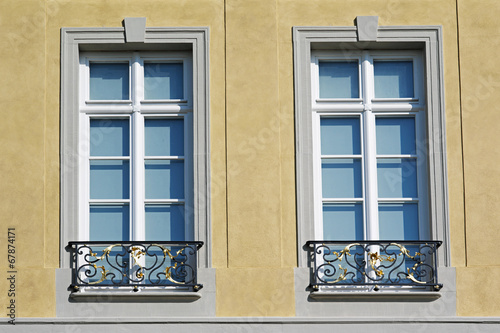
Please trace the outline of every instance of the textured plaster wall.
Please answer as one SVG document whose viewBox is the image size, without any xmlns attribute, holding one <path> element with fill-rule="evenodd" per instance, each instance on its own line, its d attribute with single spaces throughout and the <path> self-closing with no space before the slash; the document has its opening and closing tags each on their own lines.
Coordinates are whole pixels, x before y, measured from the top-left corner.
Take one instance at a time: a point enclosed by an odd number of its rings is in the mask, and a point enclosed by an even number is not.
<svg viewBox="0 0 500 333">
<path fill-rule="evenodd" d="M 432 1 L 396 1 L 376 0 L 372 1 L 276 0 L 226 0 L 227 83 L 228 223 L 228 270 L 218 270 L 218 316 L 294 315 L 292 296 L 279 279 L 272 275 L 279 268 L 282 273 L 276 276 L 287 276 L 295 264 L 295 249 L 294 180 L 294 166 L 293 51 L 291 32 L 292 26 L 352 26 L 354 18 L 359 15 L 379 15 L 379 25 L 442 25 L 444 36 L 446 116 L 448 153 L 453 264 L 459 266 L 465 264 L 463 215 L 462 152 L 461 146 L 456 8 L 454 0 Z M 272 290 L 282 296 L 275 302 L 274 311 L 256 306 L 260 302 L 268 302 L 273 294 Z M 235 301 L 230 298 L 236 290 L 243 294 L 245 303 Z M 242 276 L 234 290 L 225 284 L 236 276 Z M 269 275 L 265 287 L 261 285 L 261 277 L 254 274 Z M 268 289 L 268 295 L 261 292 Z"/>
<path fill-rule="evenodd" d="M 17 257 L 18 279 L 16 299 L 18 317 L 55 317 L 55 268 L 59 266 L 59 140 L 60 28 L 65 27 L 119 27 L 124 17 L 147 17 L 147 26 L 210 26 L 210 60 L 211 134 L 212 203 L 213 239 L 218 246 L 213 249 L 213 266 L 226 264 L 225 154 L 224 27 L 223 0 L 192 0 L 188 1 L 162 0 L 133 1 L 129 0 L 22 0 L 2 0 L 0 4 L 0 71 L 4 88 L 0 90 L 0 101 L 4 114 L 0 126 L 0 147 L 1 165 L 0 180 L 1 244 L 4 249 L 7 227 L 15 227 L 17 235 Z M 8 286 L 3 273 L 7 266 L 6 249 L 2 252 L 0 263 L 2 274 L 0 281 L 0 305 L 8 304 L 7 294 Z"/>
<path fill-rule="evenodd" d="M 457 269 L 457 288 L 458 298 L 457 311 L 459 315 L 470 316 L 500 316 L 500 290 L 497 277 L 500 273 L 500 257 L 495 253 L 500 237 L 500 209 L 498 204 L 500 177 L 499 173 L 500 157 L 500 141 L 499 137 L 500 121 L 497 99 L 500 94 L 500 69 L 497 63 L 498 53 L 500 49 L 500 27 L 498 23 L 500 12 L 500 2 L 493 0 L 465 1 L 458 0 L 459 12 L 460 60 L 463 125 L 466 226 L 466 237 L 467 267 Z"/>
<path fill-rule="evenodd" d="M 55 238 L 46 232 L 51 229 L 46 223 L 47 206 L 57 215 L 58 209 L 57 205 L 46 205 L 46 191 L 47 171 L 44 166 L 46 162 L 46 85 L 45 61 L 46 57 L 45 42 L 45 27 L 44 3 L 40 1 L 22 1 L 8 0 L 0 2 L 0 68 L 2 87 L 0 91 L 0 102 L 2 113 L 2 120 L 0 124 L 0 213 L 1 274 L 0 283 L 0 303 L 3 310 L 0 316 L 6 316 L 9 299 L 7 293 L 10 288 L 7 279 L 7 228 L 11 227 L 15 228 L 16 240 L 14 244 L 16 248 L 16 289 L 15 294 L 16 316 L 54 316 L 54 268 L 57 264 L 57 257 L 55 261 L 51 256 L 57 256 L 57 219 L 52 221 Z"/>
</svg>

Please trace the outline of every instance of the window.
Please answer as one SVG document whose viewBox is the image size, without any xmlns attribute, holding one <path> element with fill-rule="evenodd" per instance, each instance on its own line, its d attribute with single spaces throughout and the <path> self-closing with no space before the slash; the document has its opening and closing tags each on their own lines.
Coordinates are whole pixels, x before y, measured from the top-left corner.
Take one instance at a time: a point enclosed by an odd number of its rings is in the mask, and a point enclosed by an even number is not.
<svg viewBox="0 0 500 333">
<path fill-rule="evenodd" d="M 420 51 L 367 51 L 351 52 L 348 56 L 336 51 L 320 51 L 311 53 L 313 146 L 315 225 L 315 240 L 429 240 L 428 196 L 425 137 L 425 101 L 423 82 L 423 71 Z"/>
<path fill-rule="evenodd" d="M 311 280 L 311 290 L 318 290 L 319 275 L 324 285 L 341 284 L 349 280 L 351 284 L 375 287 L 393 282 L 431 290 L 441 288 L 434 276 L 421 274 L 414 270 L 411 261 L 433 263 L 435 271 L 449 266 L 448 223 L 445 154 L 444 107 L 441 60 L 441 35 L 439 27 L 378 27 L 376 17 L 357 17 L 357 27 L 294 27 L 294 37 L 297 203 L 299 269 L 295 281 Z M 425 259 L 414 255 L 426 246 L 431 247 Z M 383 265 L 397 268 L 383 276 Z M 402 247 L 391 245 L 391 241 L 401 241 Z M 331 246 L 325 245 L 326 240 L 337 241 Z M 414 259 L 402 254 L 406 249 Z M 304 251 L 304 244 L 312 252 Z M 436 252 L 442 240 L 443 246 Z"/>
<path fill-rule="evenodd" d="M 194 230 L 192 209 L 193 205 L 192 88 L 192 66 L 189 53 L 161 52 L 121 52 L 117 53 L 82 53 L 80 57 L 80 154 L 86 166 L 80 169 L 81 194 L 79 240 L 84 241 L 194 241 Z"/>
<path fill-rule="evenodd" d="M 162 279 L 170 281 L 170 286 L 199 290 L 202 284 L 211 286 L 215 283 L 210 256 L 210 217 L 209 170 L 208 28 L 145 28 L 145 18 L 125 18 L 123 28 L 63 28 L 61 34 L 61 272 L 68 285 L 75 285 L 66 274 L 72 273 L 72 279 L 89 273 L 75 272 L 75 257 L 69 253 L 89 242 L 127 243 L 120 248 L 116 246 L 109 249 L 109 257 L 115 260 L 114 264 L 133 288 L 156 284 L 156 280 L 141 280 L 156 254 L 166 262 L 161 268 Z M 153 241 L 190 243 L 197 255 L 195 259 L 183 253 L 175 260 L 176 245 L 166 245 L 152 249 L 149 258 L 131 243 Z M 112 265 L 106 262 L 86 283 L 96 283 Z M 196 282 L 197 270 L 202 269 L 203 281 Z M 201 303 L 214 302 L 211 296 Z M 67 293 L 67 286 L 57 292 Z M 109 283 L 121 286 L 123 281 Z M 190 293 L 190 297 L 201 297 Z"/>
</svg>

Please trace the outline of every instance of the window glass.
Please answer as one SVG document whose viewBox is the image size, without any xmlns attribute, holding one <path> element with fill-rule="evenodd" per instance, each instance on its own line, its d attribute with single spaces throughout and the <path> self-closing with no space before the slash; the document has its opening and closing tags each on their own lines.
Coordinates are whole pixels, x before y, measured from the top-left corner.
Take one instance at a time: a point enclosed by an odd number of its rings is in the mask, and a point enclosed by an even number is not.
<svg viewBox="0 0 500 333">
<path fill-rule="evenodd" d="M 149 241 L 161 240 L 168 241 L 176 241 L 185 240 L 184 208 L 184 205 L 146 205 L 145 211 L 146 235 L 146 240 Z"/>
<path fill-rule="evenodd" d="M 100 63 L 90 62 L 90 100 L 129 100 L 129 63 Z"/>
<path fill-rule="evenodd" d="M 419 240 L 418 214 L 418 205 L 414 203 L 410 203 L 392 204 L 384 203 L 379 205 L 379 236 L 380 240 Z"/>
<path fill-rule="evenodd" d="M 90 240 L 95 241 L 125 241 L 129 240 L 129 205 L 90 205 L 90 230 L 89 232 Z"/>
<path fill-rule="evenodd" d="M 417 168 L 415 159 L 378 159 L 377 164 L 377 172 L 378 176 L 377 180 L 378 186 L 378 195 L 382 198 L 413 198 L 418 196 L 417 189 Z"/>
<path fill-rule="evenodd" d="M 325 203 L 323 206 L 323 239 L 328 240 L 358 240 L 363 239 L 363 208 L 361 203 L 345 204 L 339 204 Z"/>
<path fill-rule="evenodd" d="M 129 161 L 117 160 L 90 160 L 90 199 L 129 199 L 129 184 L 130 172 Z"/>
<path fill-rule="evenodd" d="M 322 117 L 320 121 L 321 141 L 321 155 L 352 155 L 361 153 L 360 134 L 360 122 L 359 117 Z"/>
<path fill-rule="evenodd" d="M 184 199 L 184 161 L 180 160 L 147 160 L 145 163 L 145 193 L 146 199 Z"/>
<path fill-rule="evenodd" d="M 184 123 L 183 119 L 145 119 L 145 156 L 184 156 Z"/>
<path fill-rule="evenodd" d="M 416 152 L 415 137 L 415 121 L 414 117 L 376 117 L 376 132 L 377 154 L 389 155 L 404 154 L 413 154 Z"/>
<path fill-rule="evenodd" d="M 146 100 L 177 99 L 184 99 L 183 82 L 183 63 L 144 63 L 144 92 Z"/>
<path fill-rule="evenodd" d="M 359 86 L 358 61 L 319 61 L 319 98 L 359 98 Z"/>
<path fill-rule="evenodd" d="M 375 97 L 378 98 L 410 98 L 414 96 L 413 77 L 413 61 L 374 61 L 374 75 Z"/>
<path fill-rule="evenodd" d="M 361 159 L 322 159 L 322 194 L 324 198 L 358 198 L 362 197 L 361 165 Z"/>
<path fill-rule="evenodd" d="M 90 119 L 90 156 L 129 156 L 129 121 L 126 119 Z"/>
</svg>

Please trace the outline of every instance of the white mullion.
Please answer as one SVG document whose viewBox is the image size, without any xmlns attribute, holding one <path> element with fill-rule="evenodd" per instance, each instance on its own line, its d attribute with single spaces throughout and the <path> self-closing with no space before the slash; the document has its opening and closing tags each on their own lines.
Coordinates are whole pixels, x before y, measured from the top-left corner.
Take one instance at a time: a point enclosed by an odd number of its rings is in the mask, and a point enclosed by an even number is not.
<svg viewBox="0 0 500 333">
<path fill-rule="evenodd" d="M 323 209 L 322 186 L 321 154 L 321 133 L 320 122 L 321 118 L 319 114 L 313 111 L 312 118 L 312 136 L 313 146 L 313 179 L 314 187 L 313 185 L 314 197 L 314 237 L 319 240 L 323 239 Z"/>
<path fill-rule="evenodd" d="M 361 103 L 357 104 L 337 103 L 318 103 L 313 107 L 313 111 L 319 113 L 330 113 L 334 110 L 338 110 L 347 113 L 358 113 L 363 111 L 363 106 Z"/>
<path fill-rule="evenodd" d="M 324 159 L 361 159 L 362 157 L 362 155 L 321 155 L 321 156 L 322 161 Z"/>
<path fill-rule="evenodd" d="M 425 113 L 420 113 L 415 116 L 415 127 L 417 156 L 416 164 L 417 172 L 417 194 L 419 199 L 418 207 L 419 235 L 420 239 L 431 239 L 433 236 L 430 231 L 429 210 L 429 200 L 425 200 L 429 192 L 427 168 L 427 146 L 425 138 L 426 138 Z M 424 147 L 418 147 L 420 142 Z"/>
<path fill-rule="evenodd" d="M 89 232 L 90 226 L 90 162 L 89 158 L 90 154 L 90 145 L 79 145 L 78 163 L 79 169 L 79 208 L 78 239 L 79 241 L 89 240 L 90 234 Z M 80 114 L 79 124 L 80 142 L 85 142 L 89 143 L 90 133 L 90 118 L 84 114 Z"/>
<path fill-rule="evenodd" d="M 184 131 L 184 156 L 182 159 L 184 162 L 184 210 L 185 216 L 184 220 L 185 226 L 185 239 L 190 240 L 199 239 L 198 231 L 194 229 L 194 221 L 196 213 L 194 209 L 194 200 L 203 200 L 203 198 L 197 198 L 198 194 L 194 192 L 194 167 L 191 156 L 193 156 L 193 140 L 194 136 L 193 129 L 193 114 L 189 113 L 183 117 Z M 185 93 L 188 93 L 185 89 Z"/>
<path fill-rule="evenodd" d="M 144 241 L 145 237 L 144 218 L 144 132 L 144 119 L 140 111 L 140 101 L 143 95 L 142 82 L 142 62 L 137 52 L 134 52 L 132 66 L 132 101 L 133 105 L 132 124 L 132 133 L 131 137 L 132 141 L 131 147 L 132 147 L 131 155 L 132 163 L 132 189 L 131 193 L 132 199 L 132 216 L 130 229 L 131 231 L 130 239 L 137 241 Z"/>
<path fill-rule="evenodd" d="M 186 160 L 184 156 L 144 156 L 144 159 L 147 160 Z"/>
<path fill-rule="evenodd" d="M 366 178 L 364 182 L 365 186 L 365 199 L 366 231 L 365 238 L 368 240 L 379 240 L 378 211 L 378 198 L 376 152 L 376 147 L 375 116 L 371 109 L 371 103 L 374 93 L 373 61 L 368 51 L 363 51 L 362 62 L 362 70 L 363 100 L 365 104 L 365 108 L 363 120 L 364 128 L 364 138 L 365 172 L 364 174 Z"/>
<path fill-rule="evenodd" d="M 115 160 L 130 161 L 130 157 L 128 156 L 91 156 L 90 155 L 89 160 Z"/>
<path fill-rule="evenodd" d="M 130 203 L 130 199 L 90 199 L 89 202 L 91 204 L 110 204 L 129 205 Z"/>
<path fill-rule="evenodd" d="M 324 203 L 356 203 L 363 202 L 363 198 L 323 198 L 322 201 Z"/>
<path fill-rule="evenodd" d="M 111 104 L 107 105 L 101 104 L 97 105 L 94 107 L 81 107 L 80 110 L 81 113 L 92 114 L 100 114 L 104 113 L 115 114 L 121 114 L 132 113 L 133 109 L 133 108 L 130 102 L 129 101 L 127 105 L 113 105 Z"/>
<path fill-rule="evenodd" d="M 85 105 L 85 101 L 88 100 L 89 93 L 90 75 L 89 62 L 88 58 L 84 56 L 80 56 L 80 70 L 79 85 L 80 83 L 79 90 L 79 101 L 80 111 Z"/>
<path fill-rule="evenodd" d="M 407 198 L 404 197 L 400 198 L 381 198 L 377 201 L 380 203 L 417 203 L 420 201 L 418 197 L 416 198 L 409 197 Z"/>
<path fill-rule="evenodd" d="M 185 204 L 186 200 L 182 199 L 146 199 L 145 202 L 147 204 Z"/>
<path fill-rule="evenodd" d="M 377 159 L 417 159 L 418 157 L 418 155 L 412 154 L 402 154 L 400 155 L 377 155 Z"/>
</svg>

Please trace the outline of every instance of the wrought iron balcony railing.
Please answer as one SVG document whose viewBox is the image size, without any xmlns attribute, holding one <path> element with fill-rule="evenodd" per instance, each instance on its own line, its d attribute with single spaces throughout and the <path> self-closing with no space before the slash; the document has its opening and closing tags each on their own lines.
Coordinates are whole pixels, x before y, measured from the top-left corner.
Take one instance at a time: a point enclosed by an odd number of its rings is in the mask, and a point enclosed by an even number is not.
<svg viewBox="0 0 500 333">
<path fill-rule="evenodd" d="M 72 290 L 77 290 L 81 287 L 132 287 L 136 292 L 141 287 L 181 287 L 190 288 L 195 291 L 201 289 L 202 285 L 197 282 L 197 252 L 202 246 L 204 242 L 130 242 L 77 241 L 69 243 L 72 261 Z"/>
<path fill-rule="evenodd" d="M 317 290 L 325 286 L 335 286 L 352 287 L 371 286 L 375 290 L 386 287 L 402 286 L 413 287 L 427 287 L 426 290 L 440 290 L 443 285 L 438 283 L 436 254 L 437 248 L 441 245 L 442 241 L 308 241 L 306 245 L 309 251 L 310 265 L 312 269 L 310 289 Z"/>
</svg>

